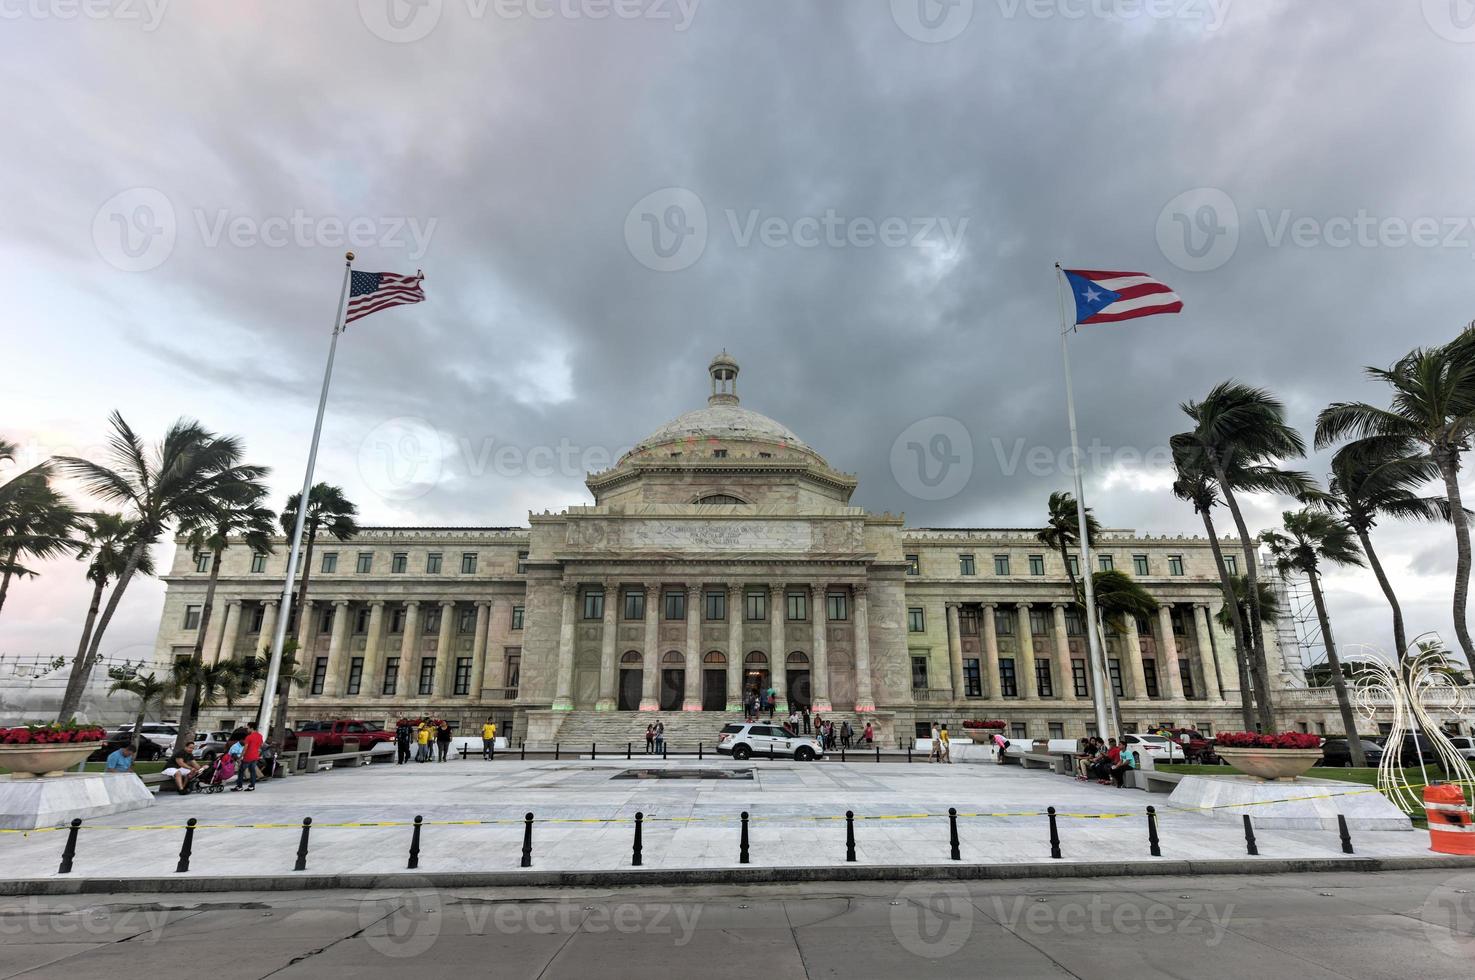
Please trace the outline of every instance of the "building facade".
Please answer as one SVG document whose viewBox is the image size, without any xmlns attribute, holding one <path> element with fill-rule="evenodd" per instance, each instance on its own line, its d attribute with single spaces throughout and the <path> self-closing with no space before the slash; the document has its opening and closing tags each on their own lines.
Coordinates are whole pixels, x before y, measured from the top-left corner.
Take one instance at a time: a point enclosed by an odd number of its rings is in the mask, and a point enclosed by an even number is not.
<svg viewBox="0 0 1475 980">
<path fill-rule="evenodd" d="M 1073 737 L 1094 731 L 1085 625 L 1072 602 L 1065 561 L 1026 529 L 906 528 L 902 517 L 850 505 L 856 485 L 786 427 L 739 404 L 736 362 L 724 353 L 711 363 L 709 403 L 660 427 L 607 470 L 587 477 L 593 504 L 530 515 L 528 528 L 366 528 L 348 542 L 317 542 L 308 604 L 291 622 L 304 684 L 291 695 L 291 720 L 443 715 L 469 730 L 490 715 L 529 742 L 626 741 L 658 715 L 675 731 L 710 739 L 749 690 L 774 688 L 780 704 L 875 722 L 884 737 L 904 739 L 934 720 L 956 726 L 966 719 L 1003 719 L 1015 735 Z M 1110 682 L 1128 730 L 1166 723 L 1240 729 L 1239 680 L 1231 636 L 1217 623 L 1222 600 L 1209 543 L 1202 538 L 1145 536 L 1110 529 L 1102 534 L 1092 561 L 1130 574 L 1161 603 L 1157 614 L 1106 630 Z M 241 657 L 266 650 L 276 623 L 287 547 L 265 556 L 237 546 L 225 552 L 205 647 L 207 657 Z M 180 549 L 170 573 L 156 654 L 164 660 L 191 652 L 198 628 L 210 559 Z M 245 718 L 251 708 L 214 706 L 204 714 L 210 724 Z M 1313 730 L 1337 717 L 1329 705 L 1296 716 Z M 1282 670 L 1278 685 L 1300 683 Z"/>
</svg>

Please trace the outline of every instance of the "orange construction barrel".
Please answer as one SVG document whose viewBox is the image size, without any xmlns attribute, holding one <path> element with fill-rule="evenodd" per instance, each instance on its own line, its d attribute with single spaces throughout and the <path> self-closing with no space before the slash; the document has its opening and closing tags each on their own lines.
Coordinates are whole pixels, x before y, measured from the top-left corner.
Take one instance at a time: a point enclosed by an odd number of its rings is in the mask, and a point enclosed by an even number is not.
<svg viewBox="0 0 1475 980">
<path fill-rule="evenodd" d="M 1431 838 L 1431 849 L 1437 852 L 1462 855 L 1475 855 L 1475 825 L 1472 825 L 1471 810 L 1466 803 L 1463 792 L 1459 785 L 1451 783 L 1435 783 L 1426 786 L 1424 790 L 1425 811 Z"/>
</svg>

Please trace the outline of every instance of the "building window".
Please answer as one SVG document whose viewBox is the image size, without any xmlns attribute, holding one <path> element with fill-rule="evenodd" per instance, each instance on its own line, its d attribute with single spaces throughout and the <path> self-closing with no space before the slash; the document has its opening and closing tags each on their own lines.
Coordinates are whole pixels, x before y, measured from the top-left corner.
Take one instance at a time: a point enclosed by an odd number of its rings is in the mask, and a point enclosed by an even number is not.
<svg viewBox="0 0 1475 980">
<path fill-rule="evenodd" d="M 706 591 L 704 595 L 704 618 L 708 621 L 721 621 L 726 620 L 726 594 L 722 591 Z"/>
<path fill-rule="evenodd" d="M 1137 624 L 1139 636 L 1151 638 L 1154 634 L 1153 624 L 1150 618 L 1140 615 L 1137 619 Z"/>
<path fill-rule="evenodd" d="M 382 687 L 382 695 L 391 696 L 397 694 L 397 686 L 400 658 L 396 656 L 386 657 L 385 666 L 385 672 Z"/>
<path fill-rule="evenodd" d="M 453 694 L 460 696 L 468 695 L 470 691 L 472 664 L 472 657 L 458 657 L 455 663 Z"/>
<path fill-rule="evenodd" d="M 1174 606 L 1170 608 L 1170 619 L 1174 635 L 1180 637 L 1185 635 L 1185 619 L 1182 607 Z"/>
<path fill-rule="evenodd" d="M 1070 606 L 1065 609 L 1065 620 L 1067 636 L 1084 636 L 1084 621 L 1080 609 L 1074 606 Z"/>
<path fill-rule="evenodd" d="M 1133 555 L 1134 573 L 1139 576 L 1146 576 L 1150 574 L 1150 569 L 1148 556 L 1144 555 Z"/>
<path fill-rule="evenodd" d="M 994 571 L 997 576 L 1007 576 L 1010 574 L 1009 559 L 1009 555 L 996 555 L 993 560 L 994 562 Z"/>
<path fill-rule="evenodd" d="M 312 695 L 320 695 L 324 692 L 328 663 L 328 657 L 318 657 L 315 661 L 310 690 Z"/>
<path fill-rule="evenodd" d="M 363 552 L 358 554 L 357 559 L 356 572 L 359 574 L 369 574 L 372 570 L 373 552 Z"/>
<path fill-rule="evenodd" d="M 427 555 L 426 568 L 426 573 L 438 575 L 442 573 L 443 559 L 443 553 L 430 553 Z"/>
<path fill-rule="evenodd" d="M 301 574 L 303 568 L 306 555 L 306 551 L 299 551 L 296 558 L 294 574 L 299 575 Z"/>
<path fill-rule="evenodd" d="M 406 608 L 402 606 L 394 609 L 390 614 L 390 625 L 389 632 L 396 635 L 404 632 L 406 616 Z"/>
<path fill-rule="evenodd" d="M 1079 579 L 1080 575 L 1079 561 L 1078 556 L 1074 555 L 1067 555 L 1067 564 L 1070 575 Z"/>
<path fill-rule="evenodd" d="M 1168 560 L 1169 574 L 1172 576 L 1184 576 L 1184 567 L 1182 555 L 1169 555 Z"/>
<path fill-rule="evenodd" d="M 335 606 L 328 606 L 320 612 L 319 633 L 329 633 L 332 631 L 335 619 Z"/>
<path fill-rule="evenodd" d="M 963 605 L 958 610 L 960 635 L 967 636 L 974 636 L 978 635 L 979 628 L 977 607 L 970 605 Z"/>
<path fill-rule="evenodd" d="M 1213 735 L 1213 728 L 1211 723 L 1204 721 L 1200 721 L 1195 726 L 1199 733 L 1207 738 Z"/>
<path fill-rule="evenodd" d="M 1015 614 L 1013 610 L 998 609 L 995 613 L 995 632 L 997 636 L 1010 636 L 1014 634 Z"/>
<path fill-rule="evenodd" d="M 477 617 L 477 609 L 473 606 L 469 606 L 458 609 L 458 632 L 462 634 L 471 634 L 475 632 Z"/>
<path fill-rule="evenodd" d="M 462 553 L 461 560 L 461 574 L 472 574 L 476 573 L 478 556 L 475 552 Z"/>
<path fill-rule="evenodd" d="M 599 620 L 603 618 L 604 612 L 604 594 L 602 590 L 590 589 L 583 592 L 583 618 L 587 620 Z"/>
<path fill-rule="evenodd" d="M 515 697 L 520 684 L 520 647 L 507 648 L 505 675 L 507 688 L 511 695 Z"/>
<path fill-rule="evenodd" d="M 1023 739 L 1027 738 L 1027 724 L 1023 722 L 1015 722 L 1011 724 L 1010 733 L 1010 737 L 1016 739 Z"/>
<path fill-rule="evenodd" d="M 920 573 L 920 566 L 919 555 L 915 554 L 908 554 L 904 557 L 907 563 L 907 570 L 906 574 L 917 577 Z"/>
<path fill-rule="evenodd" d="M 1121 698 L 1126 697 L 1122 677 L 1121 665 L 1119 659 L 1111 658 L 1108 661 L 1108 668 L 1112 689 L 1116 697 Z"/>
<path fill-rule="evenodd" d="M 438 633 L 442 616 L 442 609 L 439 607 L 427 609 L 422 622 L 422 628 L 421 632 L 426 635 Z"/>
<path fill-rule="evenodd" d="M 623 619 L 638 621 L 643 619 L 645 614 L 645 595 L 644 590 L 627 590 L 623 595 Z"/>
<path fill-rule="evenodd" d="M 195 552 L 194 557 L 195 570 L 199 573 L 209 572 L 211 560 L 211 554 L 207 552 Z"/>
<path fill-rule="evenodd" d="M 728 449 L 715 449 L 713 452 L 713 458 L 727 458 L 728 454 Z"/>
<path fill-rule="evenodd" d="M 826 597 L 827 611 L 827 620 L 832 621 L 843 621 L 848 620 L 848 596 L 844 593 L 827 593 Z"/>
<path fill-rule="evenodd" d="M 1030 555 L 1028 559 L 1029 569 L 1029 574 L 1032 576 L 1040 577 L 1045 575 L 1045 561 L 1043 555 Z"/>
<path fill-rule="evenodd" d="M 252 555 L 250 568 L 250 572 L 254 574 L 265 573 L 267 557 L 264 553 L 257 552 Z"/>
<path fill-rule="evenodd" d="M 752 622 L 764 621 L 768 619 L 767 603 L 768 597 L 766 592 L 759 591 L 745 593 L 745 619 Z"/>
<path fill-rule="evenodd" d="M 684 591 L 668 591 L 663 594 L 664 611 L 663 609 L 664 620 L 673 621 L 684 620 L 686 616 L 686 604 L 687 596 Z"/>
<path fill-rule="evenodd" d="M 1106 554 L 1098 555 L 1098 567 L 1101 572 L 1109 572 L 1114 571 L 1114 559 L 1112 555 Z"/>
<path fill-rule="evenodd" d="M 1148 698 L 1159 698 L 1159 687 L 1155 660 L 1144 659 L 1142 664 L 1144 675 L 1144 684 Z"/>
<path fill-rule="evenodd" d="M 927 656 L 911 656 L 912 670 L 912 687 L 914 691 L 924 691 L 928 689 Z"/>
<path fill-rule="evenodd" d="M 1036 687 L 1037 693 L 1042 697 L 1048 697 L 1053 696 L 1053 681 L 1050 668 L 1050 660 L 1038 658 L 1035 661 Z"/>
<path fill-rule="evenodd" d="M 519 551 L 517 555 L 516 574 L 525 574 L 527 569 L 527 560 L 529 555 L 529 551 Z"/>
<path fill-rule="evenodd" d="M 1048 738 L 1053 739 L 1064 739 L 1064 726 L 1062 722 L 1049 722 L 1047 725 Z"/>
<path fill-rule="evenodd" d="M 515 605 L 512 610 L 512 617 L 511 630 L 519 630 L 523 629 L 524 607 L 520 605 Z"/>
<path fill-rule="evenodd" d="M 325 552 L 322 556 L 320 571 L 324 573 L 332 574 L 337 572 L 338 553 L 334 552 Z"/>
<path fill-rule="evenodd" d="M 350 661 L 350 665 L 346 688 L 346 695 L 358 695 L 361 689 L 364 657 L 353 657 Z"/>
<path fill-rule="evenodd" d="M 1190 662 L 1185 659 L 1180 659 L 1178 662 L 1179 671 L 1185 698 L 1193 699 L 1196 695 Z"/>
<path fill-rule="evenodd" d="M 184 630 L 198 630 L 200 623 L 202 606 L 198 605 L 187 605 L 184 612 L 183 627 Z"/>
<path fill-rule="evenodd" d="M 975 556 L 971 554 L 959 554 L 959 574 L 965 576 L 971 576 L 976 575 Z"/>
<path fill-rule="evenodd" d="M 1072 660 L 1072 677 L 1075 694 L 1079 698 L 1089 697 L 1085 660 Z"/>
<path fill-rule="evenodd" d="M 354 629 L 354 633 L 360 635 L 368 633 L 371 614 L 370 608 L 366 607 L 361 607 L 355 612 Z"/>
<path fill-rule="evenodd" d="M 999 663 L 999 670 L 1000 694 L 1004 697 L 1017 697 L 1018 693 L 1014 658 L 1000 658 Z"/>
<path fill-rule="evenodd" d="M 1031 608 L 1029 612 L 1031 634 L 1035 636 L 1043 636 L 1048 634 L 1051 628 L 1050 615 L 1045 609 Z"/>
<path fill-rule="evenodd" d="M 1226 569 L 1229 575 L 1233 576 L 1238 574 L 1237 569 L 1237 556 L 1230 554 L 1223 555 Z"/>
<path fill-rule="evenodd" d="M 788 621 L 804 621 L 809 619 L 808 602 L 808 594 L 804 592 L 791 592 L 786 594 L 786 612 Z"/>
<path fill-rule="evenodd" d="M 431 657 L 421 659 L 418 691 L 418 695 L 429 695 L 433 693 L 436 658 Z"/>
<path fill-rule="evenodd" d="M 963 665 L 966 697 L 982 697 L 981 671 L 979 659 L 964 659 Z"/>
<path fill-rule="evenodd" d="M 919 633 L 925 632 L 925 620 L 924 609 L 921 607 L 910 607 L 908 610 L 908 632 Z"/>
<path fill-rule="evenodd" d="M 252 610 L 248 633 L 260 634 L 264 621 L 264 607 L 258 605 Z"/>
<path fill-rule="evenodd" d="M 392 555 L 391 568 L 391 574 L 402 574 L 407 572 L 408 562 L 408 553 L 395 553 Z"/>
</svg>

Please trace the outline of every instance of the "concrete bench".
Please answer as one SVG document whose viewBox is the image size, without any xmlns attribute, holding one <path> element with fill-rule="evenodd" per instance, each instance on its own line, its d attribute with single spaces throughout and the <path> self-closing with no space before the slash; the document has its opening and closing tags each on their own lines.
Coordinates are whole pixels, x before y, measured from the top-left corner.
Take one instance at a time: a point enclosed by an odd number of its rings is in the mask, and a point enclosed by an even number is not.
<svg viewBox="0 0 1475 980">
<path fill-rule="evenodd" d="M 352 767 L 371 764 L 370 752 L 364 751 L 312 756 L 308 758 L 307 772 L 317 772 L 342 766 Z"/>
<path fill-rule="evenodd" d="M 1172 793 L 1184 774 L 1164 772 L 1153 770 L 1132 770 L 1126 774 L 1125 785 L 1152 793 Z"/>
</svg>

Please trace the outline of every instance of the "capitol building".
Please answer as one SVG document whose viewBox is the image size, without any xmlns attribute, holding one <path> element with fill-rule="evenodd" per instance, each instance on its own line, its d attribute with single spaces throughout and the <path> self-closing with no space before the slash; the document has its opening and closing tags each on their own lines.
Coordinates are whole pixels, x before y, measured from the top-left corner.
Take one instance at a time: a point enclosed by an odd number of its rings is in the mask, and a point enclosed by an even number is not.
<svg viewBox="0 0 1475 980">
<path fill-rule="evenodd" d="M 660 717 L 675 741 L 712 740 L 751 689 L 775 689 L 781 709 L 806 705 L 828 717 L 872 720 L 885 740 L 906 739 L 935 720 L 956 729 L 967 719 L 1002 719 L 1017 737 L 1078 737 L 1094 731 L 1086 638 L 1060 554 L 1040 545 L 1032 528 L 913 528 L 899 516 L 850 505 L 857 483 L 784 425 L 739 403 L 737 361 L 724 353 L 711 361 L 708 403 L 659 427 L 608 469 L 586 477 L 593 504 L 529 516 L 528 527 L 372 527 L 344 542 L 320 538 L 313 553 L 308 607 L 292 623 L 304 685 L 290 694 L 290 722 L 337 717 L 390 721 L 402 715 L 448 717 L 470 734 L 490 715 L 517 740 L 572 743 L 639 741 L 647 724 Z M 1130 574 L 1161 603 L 1157 614 L 1106 631 L 1109 677 L 1129 731 L 1169 722 L 1212 731 L 1242 728 L 1233 639 L 1216 621 L 1223 599 L 1208 540 L 1104 530 L 1092 560 Z M 278 615 L 287 548 L 263 556 L 238 545 L 225 552 L 205 645 L 206 658 L 240 658 L 268 648 Z M 200 621 L 210 559 L 180 548 L 170 571 L 155 655 L 162 662 L 191 653 Z M 1321 698 L 1277 707 L 1286 727 L 1338 725 L 1334 704 Z M 256 703 L 206 707 L 201 728 L 245 721 Z M 1276 684 L 1302 686 L 1295 658 L 1282 657 L 1266 630 Z"/>
</svg>

